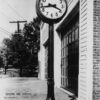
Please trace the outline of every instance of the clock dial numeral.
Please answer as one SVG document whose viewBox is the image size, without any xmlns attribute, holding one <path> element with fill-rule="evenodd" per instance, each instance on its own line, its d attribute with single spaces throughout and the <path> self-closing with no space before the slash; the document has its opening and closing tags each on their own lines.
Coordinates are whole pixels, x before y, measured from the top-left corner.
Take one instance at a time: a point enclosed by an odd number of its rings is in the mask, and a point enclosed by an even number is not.
<svg viewBox="0 0 100 100">
<path fill-rule="evenodd" d="M 55 15 L 58 16 L 58 13 L 56 11 Z"/>
<path fill-rule="evenodd" d="M 62 13 L 62 10 L 60 10 L 59 13 Z"/>
<path fill-rule="evenodd" d="M 46 2 L 46 0 L 42 0 L 42 2 Z"/>
<path fill-rule="evenodd" d="M 62 0 L 60 0 L 60 3 L 62 3 Z"/>
<path fill-rule="evenodd" d="M 62 5 L 61 7 L 63 10 L 64 6 L 64 5 Z"/>
<path fill-rule="evenodd" d="M 43 3 L 41 3 L 40 6 L 41 9 L 43 7 Z"/>
<path fill-rule="evenodd" d="M 48 12 L 46 12 L 46 15 L 48 15 Z"/>
<path fill-rule="evenodd" d="M 41 9 L 42 9 L 42 12 L 46 11 L 45 10 L 43 6 Z"/>
<path fill-rule="evenodd" d="M 51 17 L 53 17 L 53 14 L 51 12 Z"/>
</svg>

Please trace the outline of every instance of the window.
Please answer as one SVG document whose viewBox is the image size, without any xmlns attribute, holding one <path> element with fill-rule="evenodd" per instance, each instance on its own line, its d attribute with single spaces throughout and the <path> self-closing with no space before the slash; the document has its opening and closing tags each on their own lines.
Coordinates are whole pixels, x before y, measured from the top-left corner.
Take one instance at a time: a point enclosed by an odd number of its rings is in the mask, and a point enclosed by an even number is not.
<svg viewBox="0 0 100 100">
<path fill-rule="evenodd" d="M 70 33 L 68 37 L 69 43 L 71 43 L 71 35 Z"/>
<path fill-rule="evenodd" d="M 61 45 L 61 55 L 62 53 L 61 58 L 61 87 L 65 89 L 67 88 L 68 89 L 75 90 L 76 93 L 76 88 L 73 87 L 77 86 L 77 82 L 74 80 L 78 79 L 78 78 L 74 76 L 74 77 L 71 76 L 74 70 L 74 73 L 76 73 L 74 69 L 75 69 L 75 67 L 76 65 L 77 70 L 78 68 L 78 63 L 75 65 L 75 61 L 79 60 L 78 59 L 78 55 L 79 57 L 78 52 L 78 46 L 79 46 L 78 44 L 79 42 L 75 40 L 78 40 L 79 36 L 79 24 L 78 26 L 79 22 L 78 21 L 74 19 L 74 21 L 71 21 L 73 22 L 69 24 L 69 28 L 66 33 L 63 37 L 61 41 L 62 42 Z M 73 82 L 76 84 L 75 86 L 73 83 Z"/>
<path fill-rule="evenodd" d="M 72 33 L 72 42 L 73 42 L 75 38 L 74 34 L 74 30 Z"/>
<path fill-rule="evenodd" d="M 79 29 L 77 27 L 75 30 L 75 40 L 78 40 L 79 36 Z"/>
<path fill-rule="evenodd" d="M 68 37 L 66 35 L 66 47 L 68 44 Z"/>
</svg>

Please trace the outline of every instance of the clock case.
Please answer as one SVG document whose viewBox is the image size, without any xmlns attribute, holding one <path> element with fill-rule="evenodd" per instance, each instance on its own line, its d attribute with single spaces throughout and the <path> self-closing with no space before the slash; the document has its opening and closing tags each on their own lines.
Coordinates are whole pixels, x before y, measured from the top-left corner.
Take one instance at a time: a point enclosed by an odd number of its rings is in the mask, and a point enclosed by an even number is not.
<svg viewBox="0 0 100 100">
<path fill-rule="evenodd" d="M 64 13 L 61 17 L 54 19 L 52 19 L 48 18 L 41 13 L 40 9 L 39 4 L 41 0 L 36 0 L 36 12 L 37 14 L 41 19 L 42 20 L 47 23 L 56 23 L 60 21 L 65 15 L 67 11 L 68 7 L 67 5 L 67 1 L 65 0 L 66 5 L 66 9 Z"/>
</svg>

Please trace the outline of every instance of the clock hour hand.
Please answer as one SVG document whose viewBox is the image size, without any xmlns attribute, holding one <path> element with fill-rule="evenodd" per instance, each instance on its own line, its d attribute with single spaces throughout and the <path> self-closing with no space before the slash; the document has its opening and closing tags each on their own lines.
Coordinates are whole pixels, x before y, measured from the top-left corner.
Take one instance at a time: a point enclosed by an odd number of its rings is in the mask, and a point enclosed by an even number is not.
<svg viewBox="0 0 100 100">
<path fill-rule="evenodd" d="M 46 6 L 41 6 L 41 8 L 51 7 L 48 5 Z"/>
<path fill-rule="evenodd" d="M 49 3 L 49 4 L 45 6 L 41 6 L 41 8 L 52 7 L 53 7 L 53 5 Z"/>
</svg>

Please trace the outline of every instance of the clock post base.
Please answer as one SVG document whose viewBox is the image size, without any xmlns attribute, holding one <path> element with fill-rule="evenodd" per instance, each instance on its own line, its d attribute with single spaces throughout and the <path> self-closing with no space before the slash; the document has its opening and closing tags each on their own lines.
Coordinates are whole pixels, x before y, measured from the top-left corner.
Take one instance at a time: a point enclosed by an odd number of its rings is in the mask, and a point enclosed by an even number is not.
<svg viewBox="0 0 100 100">
<path fill-rule="evenodd" d="M 46 100 L 55 100 L 54 91 L 54 81 L 51 77 L 51 80 L 49 77 L 47 85 L 48 85 L 47 89 L 48 88 L 47 92 L 47 96 Z"/>
</svg>

